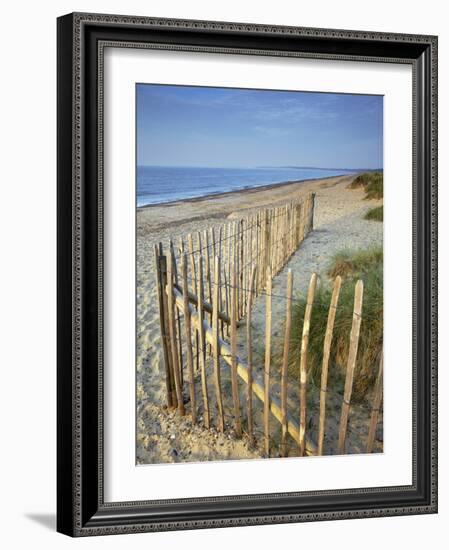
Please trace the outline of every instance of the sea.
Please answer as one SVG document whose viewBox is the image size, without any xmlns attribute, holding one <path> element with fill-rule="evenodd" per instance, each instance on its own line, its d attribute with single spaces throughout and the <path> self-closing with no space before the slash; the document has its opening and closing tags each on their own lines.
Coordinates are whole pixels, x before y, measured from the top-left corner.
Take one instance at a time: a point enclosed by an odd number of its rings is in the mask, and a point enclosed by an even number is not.
<svg viewBox="0 0 449 550">
<path fill-rule="evenodd" d="M 239 168 L 182 167 L 147 166 L 137 166 L 137 206 L 153 205 L 233 191 L 259 187 L 264 185 L 323 178 L 355 173 L 361 170 L 353 169 L 328 169 L 309 167 L 273 167 Z"/>
</svg>

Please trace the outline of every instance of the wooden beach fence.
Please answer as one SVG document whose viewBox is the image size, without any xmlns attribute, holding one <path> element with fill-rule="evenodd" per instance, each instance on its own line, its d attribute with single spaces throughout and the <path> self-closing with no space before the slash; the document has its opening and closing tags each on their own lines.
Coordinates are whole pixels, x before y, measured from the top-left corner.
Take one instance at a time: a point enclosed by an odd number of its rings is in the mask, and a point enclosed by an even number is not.
<svg viewBox="0 0 449 550">
<path fill-rule="evenodd" d="M 330 306 L 329 307 L 328 317 L 324 342 L 323 347 L 323 355 L 321 375 L 320 396 L 319 434 L 318 435 L 318 454 L 322 455 L 323 453 L 325 426 L 326 405 L 327 391 L 327 386 L 329 367 L 329 362 L 333 332 L 338 302 L 341 286 L 341 276 L 336 276 L 334 283 Z"/>
<path fill-rule="evenodd" d="M 366 447 L 366 452 L 370 453 L 373 451 L 375 436 L 378 420 L 382 400 L 383 390 L 383 351 L 382 351 L 379 364 L 379 368 L 374 389 L 373 402 L 370 421 L 369 430 Z"/>
<path fill-rule="evenodd" d="M 312 310 L 317 282 L 317 275 L 313 273 L 310 280 L 307 296 L 301 343 L 300 360 L 300 426 L 299 449 L 299 456 L 303 456 L 305 452 L 305 435 L 307 420 L 306 416 L 307 398 L 307 361 L 308 345 L 310 333 L 310 326 Z"/>
<path fill-rule="evenodd" d="M 281 375 L 280 398 L 273 394 L 270 384 L 272 321 L 272 278 L 279 273 L 313 227 L 314 196 L 310 195 L 304 200 L 250 214 L 245 218 L 227 223 L 197 236 L 196 247 L 192 235 L 187 235 L 187 248 L 181 240 L 179 264 L 171 244 L 166 257 L 161 244 L 154 247 L 162 349 L 164 359 L 167 407 L 177 407 L 180 414 L 191 413 L 193 423 L 201 421 L 206 428 L 213 426 L 221 432 L 232 426 L 237 437 L 246 433 L 252 446 L 257 441 L 253 401 L 255 396 L 263 406 L 263 446 L 265 457 L 273 453 L 273 418 L 280 425 L 281 433 L 279 456 L 288 456 L 288 435 L 298 447 L 300 456 L 324 453 L 326 392 L 333 331 L 341 283 L 339 276 L 335 281 L 329 309 L 326 334 L 324 342 L 317 445 L 307 430 L 307 392 L 308 376 L 307 355 L 317 276 L 311 276 L 302 331 L 299 385 L 299 404 L 289 410 L 287 397 L 289 380 L 288 369 L 292 324 L 293 274 L 288 271 L 285 301 L 285 328 Z M 338 452 L 344 452 L 353 378 L 362 316 L 363 284 L 360 280 L 355 287 L 354 310 L 338 444 Z M 254 373 L 252 310 L 255 300 L 262 293 L 265 301 L 265 354 L 261 380 Z M 382 394 L 382 372 L 380 367 L 376 387 L 367 445 L 368 453 L 372 450 Z M 245 363 L 238 355 L 238 327 L 246 316 L 246 336 L 247 358 Z M 232 393 L 227 415 L 222 380 L 223 368 L 229 369 Z M 246 403 L 242 417 L 241 392 Z"/>
<path fill-rule="evenodd" d="M 363 292 L 363 283 L 360 279 L 356 284 L 355 289 L 354 303 L 353 318 L 350 336 L 350 344 L 346 372 L 346 376 L 340 422 L 338 444 L 338 454 L 345 454 L 345 445 L 346 437 L 353 383 L 359 339 L 362 316 Z"/>
<path fill-rule="evenodd" d="M 281 443 L 280 456 L 287 456 L 287 437 L 288 433 L 287 426 L 287 399 L 288 377 L 288 368 L 291 334 L 292 312 L 293 282 L 293 275 L 290 269 L 287 275 L 286 313 L 283 357 L 281 376 L 281 403 L 282 417 L 281 422 L 282 426 Z"/>
</svg>

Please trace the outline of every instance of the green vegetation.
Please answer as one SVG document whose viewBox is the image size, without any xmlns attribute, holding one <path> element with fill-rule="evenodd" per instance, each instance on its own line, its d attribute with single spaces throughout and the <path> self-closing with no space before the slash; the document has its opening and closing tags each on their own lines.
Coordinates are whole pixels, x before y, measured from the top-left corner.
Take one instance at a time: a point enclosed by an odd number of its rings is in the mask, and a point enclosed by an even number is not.
<svg viewBox="0 0 449 550">
<path fill-rule="evenodd" d="M 383 221 L 383 205 L 371 209 L 365 214 L 364 219 L 368 220 L 379 221 Z"/>
<path fill-rule="evenodd" d="M 341 275 L 343 279 L 337 310 L 331 349 L 329 376 L 329 383 L 333 390 L 343 391 L 353 313 L 354 289 L 356 281 L 361 278 L 364 282 L 364 294 L 361 329 L 354 380 L 352 400 L 361 401 L 374 383 L 383 339 L 383 255 L 382 248 L 371 248 L 366 250 L 356 251 L 342 251 L 335 256 L 328 272 L 331 278 Z M 323 345 L 332 290 L 321 285 L 317 288 L 312 313 L 308 353 L 308 363 L 309 379 L 318 387 L 320 383 Z M 298 376 L 302 329 L 305 307 L 305 298 L 301 297 L 294 301 L 291 338 L 290 371 L 296 378 Z"/>
<path fill-rule="evenodd" d="M 353 251 L 349 250 L 343 250 L 335 254 L 331 264 L 327 272 L 328 276 L 332 279 L 339 275 L 344 278 L 348 277 L 353 280 L 364 279 L 364 275 L 376 268 L 380 267 L 382 270 L 383 256 L 383 251 L 382 247 L 376 246 L 366 249 Z"/>
<path fill-rule="evenodd" d="M 361 174 L 354 179 L 348 186 L 349 189 L 354 189 L 362 187 L 365 191 L 365 200 L 374 199 L 379 199 L 383 198 L 383 172 L 367 172 Z"/>
</svg>

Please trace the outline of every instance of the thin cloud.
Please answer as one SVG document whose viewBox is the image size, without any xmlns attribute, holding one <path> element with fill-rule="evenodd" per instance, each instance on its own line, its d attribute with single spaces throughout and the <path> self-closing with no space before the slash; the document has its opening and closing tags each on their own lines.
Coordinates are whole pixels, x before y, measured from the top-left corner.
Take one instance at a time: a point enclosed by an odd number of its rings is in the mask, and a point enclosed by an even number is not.
<svg viewBox="0 0 449 550">
<path fill-rule="evenodd" d="M 153 85 L 139 85 L 137 98 L 138 160 L 143 164 L 154 157 L 165 159 L 166 163 L 179 164 L 189 159 L 190 164 L 203 165 L 214 161 L 234 166 L 246 164 L 313 164 L 333 166 L 337 164 L 375 166 L 382 166 L 382 124 L 383 100 L 381 96 L 375 96 L 305 92 Z"/>
</svg>

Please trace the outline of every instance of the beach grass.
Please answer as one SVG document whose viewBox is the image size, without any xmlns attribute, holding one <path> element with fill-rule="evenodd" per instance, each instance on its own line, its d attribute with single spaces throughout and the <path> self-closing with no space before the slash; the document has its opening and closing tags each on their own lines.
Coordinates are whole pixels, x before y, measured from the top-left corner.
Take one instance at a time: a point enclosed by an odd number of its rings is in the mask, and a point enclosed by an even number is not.
<svg viewBox="0 0 449 550">
<path fill-rule="evenodd" d="M 366 220 L 379 221 L 383 221 L 383 205 L 371 209 L 365 214 L 364 219 Z"/>
<path fill-rule="evenodd" d="M 362 187 L 365 191 L 365 200 L 375 199 L 379 199 L 383 198 L 383 172 L 367 172 L 359 175 L 348 185 L 348 189 L 354 189 Z"/>
<path fill-rule="evenodd" d="M 355 282 L 359 279 L 364 280 L 364 293 L 362 321 L 352 397 L 355 402 L 363 400 L 375 381 L 377 366 L 382 347 L 383 335 L 383 252 L 381 247 L 375 247 L 364 250 L 342 251 L 336 254 L 332 261 L 327 274 L 332 279 L 338 275 L 342 276 L 343 280 L 336 316 L 330 365 L 329 383 L 335 392 L 343 390 L 349 346 L 349 337 L 352 324 Z M 326 285 L 320 284 L 316 292 L 312 313 L 308 354 L 308 366 L 309 378 L 316 386 L 320 384 L 323 345 L 327 322 L 328 311 L 332 290 Z M 289 373 L 296 377 L 299 373 L 299 364 L 302 330 L 306 301 L 304 297 L 298 297 L 294 304 L 291 340 L 291 351 L 289 363 Z"/>
<path fill-rule="evenodd" d="M 333 258 L 330 266 L 327 272 L 328 276 L 333 279 L 339 275 L 344 278 L 345 277 L 355 280 L 362 278 L 365 274 L 370 272 L 372 268 L 381 265 L 383 261 L 383 249 L 377 245 L 366 249 L 354 250 L 345 249 L 336 253 Z"/>
</svg>

